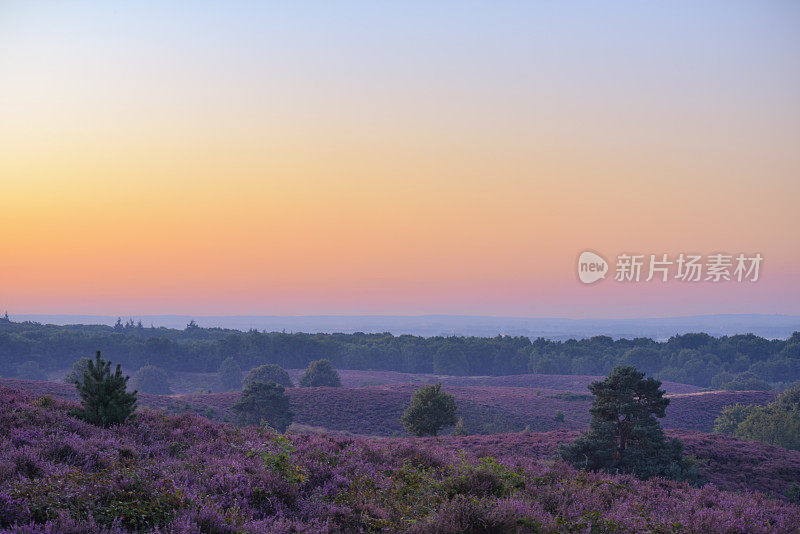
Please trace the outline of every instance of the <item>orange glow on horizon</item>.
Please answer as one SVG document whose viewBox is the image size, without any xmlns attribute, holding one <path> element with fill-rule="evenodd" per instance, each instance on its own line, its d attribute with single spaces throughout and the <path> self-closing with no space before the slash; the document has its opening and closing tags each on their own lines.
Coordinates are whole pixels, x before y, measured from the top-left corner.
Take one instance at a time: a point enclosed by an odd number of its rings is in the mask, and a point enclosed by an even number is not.
<svg viewBox="0 0 800 534">
<path fill-rule="evenodd" d="M 359 27 L 375 47 L 348 41 L 345 21 L 334 51 L 290 39 L 275 50 L 267 31 L 242 25 L 237 30 L 260 46 L 216 49 L 214 36 L 156 34 L 143 45 L 135 39 L 139 25 L 150 24 L 146 12 L 130 21 L 102 11 L 120 30 L 76 31 L 97 21 L 68 18 L 64 30 L 48 19 L 29 16 L 34 26 L 5 28 L 9 53 L 0 61 L 0 163 L 0 306 L 16 313 L 252 313 L 275 314 L 372 313 L 407 314 L 438 313 L 577 316 L 653 315 L 727 312 L 800 313 L 800 248 L 797 243 L 800 154 L 796 54 L 776 45 L 774 70 L 756 74 L 762 85 L 747 85 L 752 68 L 769 68 L 747 58 L 720 60 L 702 32 L 690 36 L 699 51 L 690 66 L 673 42 L 643 41 L 666 67 L 658 71 L 645 52 L 630 51 L 641 35 L 594 37 L 612 50 L 564 49 L 545 43 L 526 44 L 535 32 L 525 26 L 507 36 L 500 30 L 491 43 L 472 41 L 467 21 L 459 34 L 472 54 L 440 49 L 445 39 L 406 51 L 404 33 L 377 36 Z M 579 286 L 574 271 L 575 256 L 587 247 L 605 253 L 762 252 L 766 274 L 756 287 L 695 288 L 682 286 L 595 289 Z M 746 50 L 751 43 L 726 32 L 719 39 Z M 727 91 L 731 78 L 740 81 L 740 92 Z"/>
</svg>

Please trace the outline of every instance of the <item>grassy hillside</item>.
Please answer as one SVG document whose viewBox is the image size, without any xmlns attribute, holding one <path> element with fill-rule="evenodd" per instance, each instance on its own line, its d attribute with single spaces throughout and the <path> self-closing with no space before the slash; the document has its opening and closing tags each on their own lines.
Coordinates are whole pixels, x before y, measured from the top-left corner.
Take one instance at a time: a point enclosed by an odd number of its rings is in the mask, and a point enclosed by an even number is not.
<svg viewBox="0 0 800 534">
<path fill-rule="evenodd" d="M 511 531 L 526 532 L 614 532 L 618 531 L 759 533 L 796 531 L 800 507 L 750 492 L 732 493 L 710 486 L 699 489 L 661 479 L 644 482 L 625 476 L 581 473 L 559 462 L 541 461 L 521 455 L 511 460 L 483 459 L 456 440 L 360 439 L 309 434 L 281 436 L 259 428 L 242 429 L 189 415 L 169 416 L 150 411 L 139 412 L 137 423 L 103 430 L 69 417 L 66 411 L 75 404 L 0 387 L 0 531 L 5 532 L 173 532 L 323 532 L 383 529 L 417 532 Z"/>
</svg>

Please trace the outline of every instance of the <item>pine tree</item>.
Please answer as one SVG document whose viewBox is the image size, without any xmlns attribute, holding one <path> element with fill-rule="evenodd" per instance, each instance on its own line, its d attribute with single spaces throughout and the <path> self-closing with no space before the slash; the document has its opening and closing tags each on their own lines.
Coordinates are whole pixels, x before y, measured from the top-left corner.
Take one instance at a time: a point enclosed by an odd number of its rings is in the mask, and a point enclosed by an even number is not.
<svg viewBox="0 0 800 534">
<path fill-rule="evenodd" d="M 239 401 L 232 406 L 232 410 L 237 414 L 240 424 L 256 426 L 265 422 L 278 431 L 284 432 L 292 422 L 293 416 L 290 410 L 289 398 L 286 394 L 283 386 L 272 381 L 267 383 L 256 381 L 248 383 L 243 391 Z"/>
<path fill-rule="evenodd" d="M 404 426 L 408 431 L 417 436 L 431 435 L 436 436 L 441 428 L 456 424 L 456 413 L 457 409 L 454 397 L 441 391 L 441 382 L 434 385 L 426 385 L 416 391 L 409 406 L 404 413 L 401 419 Z"/>
<path fill-rule="evenodd" d="M 661 382 L 652 378 L 644 379 L 644 374 L 631 366 L 618 366 L 604 380 L 591 383 L 588 388 L 596 397 L 590 410 L 592 417 L 589 431 L 570 444 L 559 447 L 559 456 L 577 468 L 629 473 L 643 480 L 657 475 L 666 478 L 699 482 L 700 477 L 691 461 L 682 457 L 683 444 L 677 439 L 668 440 L 656 418 L 664 417 L 669 401 L 660 388 Z"/>
<path fill-rule="evenodd" d="M 132 417 L 136 407 L 136 391 L 129 393 L 125 390 L 129 377 L 123 375 L 119 364 L 117 364 L 115 373 L 111 374 L 110 368 L 111 363 L 101 358 L 101 352 L 97 351 L 95 360 L 89 362 L 82 383 L 75 383 L 81 399 L 82 409 L 75 412 L 76 416 L 94 425 L 105 427 L 124 423 Z"/>
</svg>

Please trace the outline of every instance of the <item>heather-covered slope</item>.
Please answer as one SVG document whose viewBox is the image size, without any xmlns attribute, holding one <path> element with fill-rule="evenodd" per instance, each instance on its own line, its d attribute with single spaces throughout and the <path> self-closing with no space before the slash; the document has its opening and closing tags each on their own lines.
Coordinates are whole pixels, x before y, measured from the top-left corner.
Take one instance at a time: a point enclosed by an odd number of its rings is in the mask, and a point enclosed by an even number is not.
<svg viewBox="0 0 800 534">
<path fill-rule="evenodd" d="M 460 532 L 464 531 L 575 532 L 796 532 L 800 507 L 752 493 L 732 494 L 710 486 L 700 489 L 661 480 L 642 482 L 629 477 L 580 473 L 560 463 L 543 462 L 521 457 L 506 461 L 480 460 L 468 452 L 459 454 L 448 441 L 354 439 L 313 435 L 278 435 L 257 428 L 241 429 L 188 415 L 174 417 L 143 411 L 135 424 L 103 430 L 67 416 L 68 403 L 0 387 L 0 530 L 8 532 L 122 532 L 130 530 L 172 532 L 322 532 L 376 529 L 427 532 Z"/>
<path fill-rule="evenodd" d="M 445 390 L 455 396 L 460 415 L 471 433 L 517 432 L 527 427 L 538 432 L 566 429 L 575 430 L 588 427 L 591 396 L 587 393 L 519 387 L 449 386 Z M 398 384 L 357 388 L 288 388 L 287 392 L 290 396 L 296 423 L 357 434 L 388 436 L 394 434 L 406 434 L 399 419 L 418 385 Z M 725 406 L 733 403 L 765 404 L 774 399 L 776 393 L 759 391 L 751 392 L 723 391 L 673 395 L 662 425 L 667 428 L 677 428 L 711 432 L 714 420 Z M 140 395 L 140 404 L 176 413 L 188 411 L 220 420 L 232 420 L 231 407 L 238 397 L 238 393 L 200 394 L 173 396 Z M 53 394 L 69 398 L 78 398 L 73 387 L 60 383 L 0 379 L 0 385 L 22 388 L 41 394 Z M 564 413 L 564 421 L 558 421 L 554 418 L 558 412 Z"/>
<path fill-rule="evenodd" d="M 782 499 L 791 483 L 800 480 L 800 452 L 758 442 L 747 442 L 719 434 L 710 434 L 687 430 L 667 430 L 668 436 L 678 438 L 685 444 L 685 452 L 698 458 L 701 462 L 699 469 L 709 482 L 721 489 L 732 491 L 756 490 Z M 509 459 L 516 458 L 544 459 L 553 457 L 558 445 L 574 440 L 580 433 L 576 431 L 553 431 L 541 433 L 523 433 L 465 436 L 448 436 L 436 439 L 430 438 L 424 439 L 452 449 L 462 449 L 478 456 L 490 456 Z"/>
<path fill-rule="evenodd" d="M 538 432 L 562 429 L 582 429 L 588 427 L 591 395 L 552 390 L 535 390 L 528 388 L 482 387 L 449 387 L 445 390 L 455 397 L 460 415 L 470 433 L 491 433 L 520 431 L 527 427 Z M 380 435 L 405 434 L 399 419 L 410 400 L 416 385 L 370 386 L 356 389 L 336 388 L 295 388 L 287 390 L 295 413 L 295 421 L 302 424 L 366 435 Z M 714 421 L 724 406 L 738 402 L 749 404 L 765 404 L 774 398 L 774 392 L 708 392 L 704 393 L 673 396 L 662 425 L 667 428 L 679 428 L 711 432 Z M 176 411 L 184 410 L 187 402 L 192 411 L 205 415 L 211 408 L 215 415 L 224 417 L 238 397 L 238 392 L 229 394 L 189 395 L 175 398 L 163 397 L 146 400 L 151 405 Z M 564 413 L 564 421 L 557 421 L 555 417 L 558 412 Z"/>
<path fill-rule="evenodd" d="M 582 375 L 565 375 L 531 374 L 492 376 L 457 376 L 399 372 L 337 369 L 344 388 L 359 388 L 383 385 L 416 384 L 426 384 L 441 382 L 446 386 L 516 387 L 565 391 L 587 394 L 587 385 L 603 378 L 602 376 Z M 174 394 L 190 394 L 201 390 L 219 392 L 224 390 L 220 383 L 218 373 L 184 372 L 175 372 L 170 375 L 169 383 Z M 700 392 L 702 388 L 688 384 L 664 381 L 661 387 L 669 394 L 679 394 Z M 60 381 L 70 369 L 62 369 L 48 372 L 48 380 Z M 288 369 L 287 371 L 295 385 L 304 369 Z"/>
<path fill-rule="evenodd" d="M 578 375 L 523 374 L 517 375 L 485 376 L 456 376 L 397 372 L 393 371 L 373 371 L 341 369 L 338 370 L 343 386 L 347 388 L 416 383 L 429 383 L 442 382 L 443 385 L 452 386 L 517 387 L 546 389 L 587 393 L 587 387 L 591 382 L 603 379 L 603 376 Z M 669 394 L 693 393 L 701 391 L 700 387 L 688 384 L 664 381 L 661 386 Z M 304 369 L 291 369 L 287 371 L 295 382 Z"/>
</svg>

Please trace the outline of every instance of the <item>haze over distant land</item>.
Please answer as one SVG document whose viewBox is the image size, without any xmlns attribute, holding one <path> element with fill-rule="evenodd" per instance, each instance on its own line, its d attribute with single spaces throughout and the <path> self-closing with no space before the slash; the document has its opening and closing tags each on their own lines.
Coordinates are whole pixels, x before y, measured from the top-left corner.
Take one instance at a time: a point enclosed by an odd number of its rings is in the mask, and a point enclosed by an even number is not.
<svg viewBox="0 0 800 534">
<path fill-rule="evenodd" d="M 703 332 L 716 336 L 752 333 L 767 338 L 787 338 L 795 331 L 800 331 L 800 316 L 753 314 L 719 314 L 709 315 L 655 318 L 613 319 L 594 318 L 590 319 L 544 318 L 444 315 L 397 316 L 379 315 L 346 316 L 342 315 L 282 316 L 218 316 L 154 315 L 122 316 L 123 321 L 130 319 L 141 321 L 146 327 L 151 325 L 182 329 L 192 319 L 201 327 L 218 327 L 243 330 L 252 329 L 271 331 L 344 333 L 361 332 L 390 332 L 395 335 L 410 334 L 423 336 L 452 335 L 492 336 L 500 334 L 557 339 L 581 338 L 602 335 L 618 338 L 648 337 L 662 341 L 676 334 Z M 114 325 L 118 316 L 21 314 L 9 316 L 13 321 L 31 321 L 54 324 L 99 324 Z"/>
</svg>

